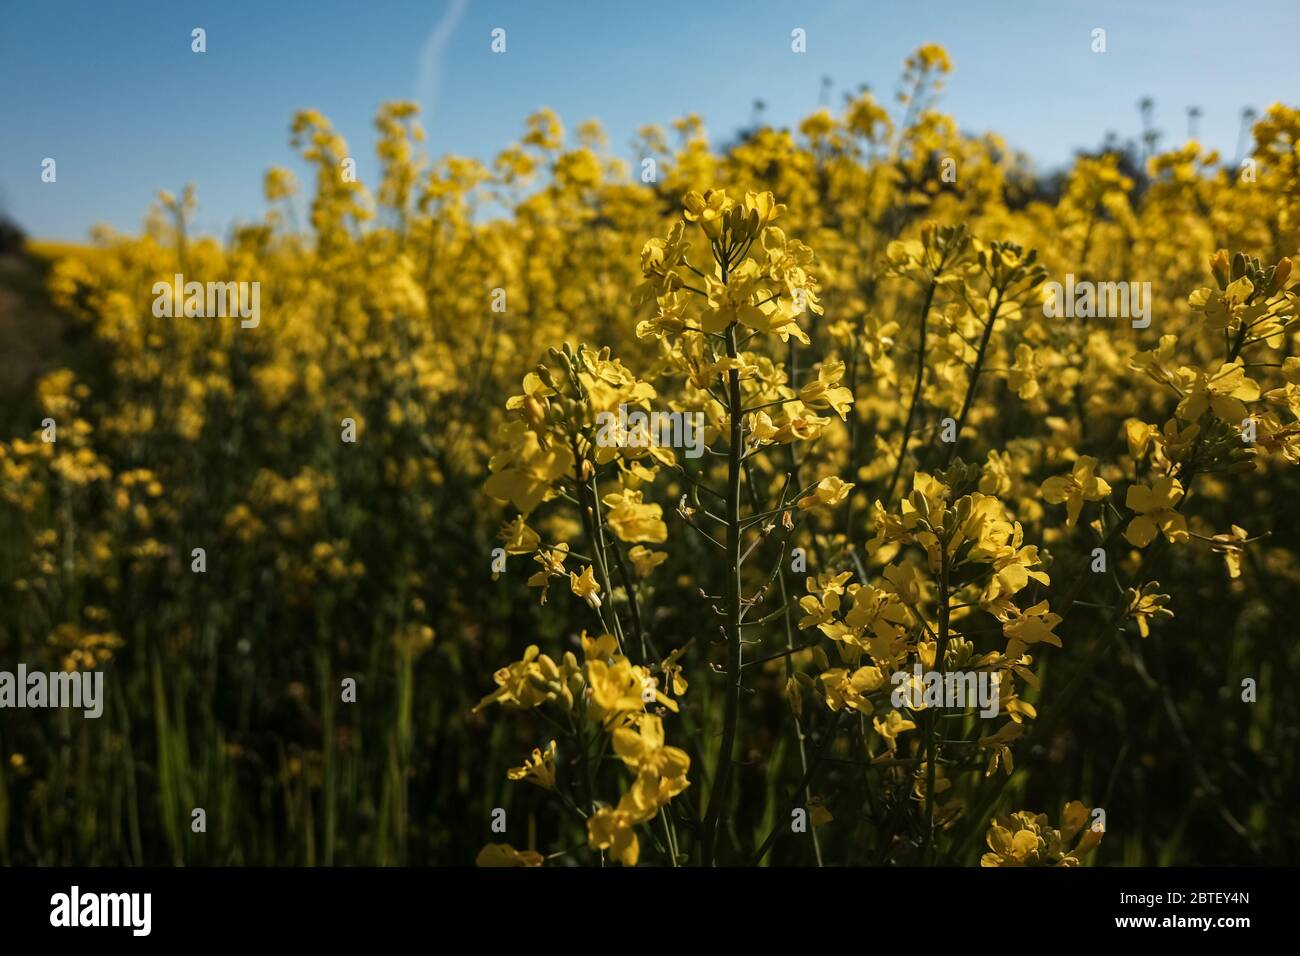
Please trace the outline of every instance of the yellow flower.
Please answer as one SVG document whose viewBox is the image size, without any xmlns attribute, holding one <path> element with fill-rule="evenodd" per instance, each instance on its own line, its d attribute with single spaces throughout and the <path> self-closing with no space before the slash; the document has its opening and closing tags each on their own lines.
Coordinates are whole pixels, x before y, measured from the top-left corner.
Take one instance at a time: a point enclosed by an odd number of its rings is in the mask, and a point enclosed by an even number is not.
<svg viewBox="0 0 1300 956">
<path fill-rule="evenodd" d="M 1207 329 L 1214 331 L 1235 330 L 1240 323 L 1245 303 L 1255 291 L 1253 284 L 1248 278 L 1242 276 L 1229 284 L 1222 293 L 1208 288 L 1198 289 L 1189 296 L 1189 304 L 1205 315 Z"/>
<path fill-rule="evenodd" d="M 522 766 L 508 770 L 507 776 L 510 781 L 525 780 L 545 789 L 552 789 L 556 781 L 556 762 L 557 744 L 555 740 L 551 740 L 545 752 L 534 747 L 531 757 Z"/>
<path fill-rule="evenodd" d="M 1003 633 L 1009 640 L 1006 656 L 1017 659 L 1023 651 L 1023 645 L 1045 643 L 1058 647 L 1062 646 L 1060 639 L 1053 631 L 1054 627 L 1062 621 L 1061 616 L 1049 611 L 1049 602 L 1043 601 L 1022 612 L 1013 610 L 1013 617 L 1003 624 Z"/>
<path fill-rule="evenodd" d="M 688 683 L 684 675 L 683 668 L 679 661 L 686 651 L 686 647 L 684 646 L 671 652 L 664 660 L 660 662 L 659 669 L 662 674 L 665 689 L 678 697 L 684 696 L 688 689 Z"/>
<path fill-rule="evenodd" d="M 630 549 L 628 555 L 634 566 L 637 576 L 641 578 L 648 577 L 654 569 L 664 562 L 668 556 L 666 552 L 651 551 L 642 545 L 636 545 Z"/>
<path fill-rule="evenodd" d="M 594 577 L 594 565 L 588 565 L 583 571 L 581 575 L 573 572 L 569 573 L 572 592 L 586 601 L 594 609 L 601 607 L 600 588 Z"/>
<path fill-rule="evenodd" d="M 848 388 L 837 385 L 844 373 L 844 363 L 839 361 L 830 361 L 821 363 L 817 379 L 800 388 L 799 399 L 810 408 L 830 407 L 842 420 L 846 419 L 847 410 L 854 401 L 853 393 Z"/>
<path fill-rule="evenodd" d="M 1062 812 L 1062 827 L 1058 830 L 1050 826 L 1046 815 L 1023 811 L 993 821 L 985 838 L 991 852 L 985 853 L 981 859 L 982 867 L 1014 867 L 1037 866 L 1075 867 L 1080 865 L 1080 858 L 1099 845 L 1102 835 L 1100 828 L 1087 827 L 1072 849 L 1069 845 L 1089 817 L 1087 807 L 1073 800 Z"/>
<path fill-rule="evenodd" d="M 845 500 L 854 486 L 853 483 L 845 482 L 837 476 L 830 476 L 819 481 L 810 494 L 800 499 L 797 505 L 801 510 L 805 510 L 822 505 L 832 506 Z"/>
<path fill-rule="evenodd" d="M 1026 400 L 1035 398 L 1040 391 L 1035 364 L 1033 349 L 1027 344 L 1021 343 L 1016 346 L 1014 363 L 1007 373 L 1007 383 L 1010 388 L 1016 391 L 1019 397 Z"/>
<path fill-rule="evenodd" d="M 824 625 L 832 624 L 836 619 L 836 614 L 840 607 L 840 595 L 835 592 L 829 592 L 820 599 L 815 595 L 807 595 L 799 599 L 799 606 L 804 612 L 804 616 L 799 620 L 797 625 L 800 629 L 804 629 L 815 626 L 824 631 Z"/>
<path fill-rule="evenodd" d="M 1108 483 L 1095 474 L 1097 460 L 1090 456 L 1079 456 L 1069 476 L 1054 476 L 1044 481 L 1041 487 L 1042 497 L 1050 503 L 1057 504 L 1065 502 L 1067 506 L 1067 527 L 1074 527 L 1085 501 L 1099 501 L 1109 496 L 1111 489 Z"/>
<path fill-rule="evenodd" d="M 1162 433 L 1157 426 L 1145 423 L 1138 419 L 1133 418 L 1126 421 L 1124 427 L 1126 440 L 1131 458 L 1136 462 L 1140 462 L 1145 456 L 1149 447 L 1153 441 L 1159 441 Z"/>
<path fill-rule="evenodd" d="M 723 224 L 723 215 L 735 204 L 726 197 L 726 190 L 708 190 L 702 196 L 698 191 L 692 190 L 684 196 L 682 201 L 685 208 L 685 219 L 690 222 L 697 222 L 710 239 L 717 239 L 721 236 Z"/>
<path fill-rule="evenodd" d="M 491 458 L 489 465 L 492 473 L 484 485 L 485 492 L 496 499 L 511 502 L 524 517 L 530 514 L 552 491 L 551 484 L 571 467 L 572 461 L 563 449 L 554 444 L 549 447 L 543 446 L 526 421 L 517 419 L 502 426 L 500 437 L 501 448 L 508 449 Z"/>
<path fill-rule="evenodd" d="M 1144 639 L 1149 636 L 1149 620 L 1155 618 L 1170 619 L 1174 617 L 1173 611 L 1166 607 L 1170 599 L 1168 595 L 1158 593 L 1159 582 L 1153 581 L 1143 585 L 1140 589 L 1130 588 L 1126 590 L 1124 596 L 1127 603 L 1126 617 L 1136 621 L 1140 635 Z"/>
<path fill-rule="evenodd" d="M 701 316 L 701 327 L 708 332 L 722 332 L 735 323 L 755 328 L 764 327 L 767 323 L 763 309 L 754 303 L 759 275 L 757 264 L 752 260 L 747 260 L 730 274 L 727 284 L 711 276 L 705 276 L 708 308 Z"/>
<path fill-rule="evenodd" d="M 623 796 L 616 808 L 600 807 L 587 820 L 589 845 L 594 849 L 610 850 L 615 858 L 624 866 L 636 866 L 639 859 L 639 843 L 634 827 L 653 816 L 657 809 L 650 802 L 643 807 L 634 793 L 641 782 L 639 778 L 633 789 Z"/>
<path fill-rule="evenodd" d="M 978 747 L 992 751 L 985 772 L 985 776 L 991 775 L 1001 763 L 1007 775 L 1013 773 L 1014 765 L 1012 750 L 1010 745 L 1020 738 L 1024 731 L 1024 725 L 1018 721 L 1010 721 L 993 734 L 978 738 Z"/>
<path fill-rule="evenodd" d="M 1009 827 L 996 823 L 992 824 L 986 837 L 986 841 L 991 851 L 981 858 L 981 866 L 989 867 L 1040 865 L 1045 843 L 1040 837 L 1040 824 L 1032 818 L 1026 822 L 1020 819 L 1027 815 L 1022 813 L 1014 816 Z M 1046 816 L 1041 814 L 1042 824 L 1046 823 Z"/>
<path fill-rule="evenodd" d="M 621 656 L 615 656 L 610 664 L 600 659 L 589 659 L 586 664 L 590 712 L 593 719 L 599 722 L 608 722 L 623 714 L 644 711 L 643 686 L 631 663 Z"/>
<path fill-rule="evenodd" d="M 767 227 L 770 223 L 784 214 L 787 208 L 785 204 L 777 203 L 771 190 L 760 193 L 746 191 L 744 202 L 746 209 L 758 214 L 758 228 L 762 229 Z"/>
<path fill-rule="evenodd" d="M 836 668 L 824 671 L 819 675 L 818 682 L 823 690 L 823 698 L 829 710 L 838 711 L 846 707 L 863 714 L 871 714 L 874 708 L 872 702 L 864 696 L 885 686 L 885 677 L 878 666 L 861 667 L 851 674 L 846 669 Z"/>
<path fill-rule="evenodd" d="M 521 514 L 514 521 L 504 524 L 498 538 L 504 542 L 505 549 L 508 554 L 526 554 L 534 551 L 540 542 L 540 538 L 537 533 L 527 526 Z"/>
<path fill-rule="evenodd" d="M 1126 497 L 1126 506 L 1137 514 L 1126 527 L 1123 537 L 1136 547 L 1145 548 L 1159 531 L 1172 543 L 1188 540 L 1186 519 L 1174 509 L 1185 494 L 1181 484 L 1176 478 L 1165 476 L 1156 480 L 1153 485 L 1135 484 L 1129 487 Z"/>
<path fill-rule="evenodd" d="M 1209 408 L 1219 419 L 1232 424 L 1240 424 L 1249 414 L 1244 402 L 1257 400 L 1260 396 L 1260 389 L 1257 383 L 1246 376 L 1244 367 L 1239 360 L 1232 363 L 1224 363 L 1212 377 L 1199 369 L 1191 373 L 1192 382 L 1190 390 L 1180 402 L 1177 409 L 1178 416 L 1187 421 L 1196 421 Z"/>
<path fill-rule="evenodd" d="M 1232 532 L 1214 535 L 1212 539 L 1212 548 L 1215 552 L 1223 554 L 1229 577 L 1233 580 L 1241 576 L 1241 560 L 1245 545 L 1248 541 L 1248 533 L 1242 528 L 1234 524 L 1230 527 Z"/>
<path fill-rule="evenodd" d="M 896 710 L 890 710 L 883 720 L 878 717 L 873 717 L 873 727 L 885 742 L 888 750 L 892 752 L 896 749 L 898 735 L 909 730 L 916 730 L 916 724 Z"/>
<path fill-rule="evenodd" d="M 543 865 L 544 859 L 541 854 L 531 850 L 517 850 L 509 844 L 488 844 L 481 850 L 476 859 L 475 863 L 476 867 L 539 867 Z"/>
<path fill-rule="evenodd" d="M 493 677 L 499 688 L 485 697 L 472 709 L 475 713 L 491 703 L 499 703 L 508 709 L 526 709 L 539 706 L 558 697 L 563 687 L 560 670 L 552 659 L 546 655 L 541 654 L 537 645 L 529 645 L 521 660 L 498 670 Z"/>
<path fill-rule="evenodd" d="M 656 802 L 661 805 L 690 786 L 686 777 L 690 764 L 690 758 L 686 752 L 678 748 L 665 745 L 662 721 L 657 715 L 641 714 L 631 724 L 617 728 L 613 733 L 613 749 L 626 766 L 639 774 L 650 774 L 657 780 L 655 791 Z"/>
<path fill-rule="evenodd" d="M 584 653 L 584 660 L 597 660 L 609 662 L 618 654 L 618 645 L 617 638 L 612 634 L 606 633 L 593 637 L 588 637 L 585 629 L 580 636 L 580 644 Z"/>
<path fill-rule="evenodd" d="M 662 509 L 661 505 L 642 503 L 643 493 L 639 491 L 625 491 L 607 494 L 602 501 L 610 509 L 604 519 L 620 540 L 627 542 L 642 541 L 653 543 L 663 543 L 667 537 L 667 528 L 662 519 Z"/>
<path fill-rule="evenodd" d="M 266 172 L 264 179 L 264 192 L 267 203 L 292 196 L 296 191 L 296 184 L 292 172 L 282 167 L 273 167 Z"/>
<path fill-rule="evenodd" d="M 567 572 L 564 566 L 564 562 L 568 556 L 569 548 L 568 543 L 562 542 L 551 550 L 539 549 L 534 556 L 534 561 L 541 565 L 542 570 L 536 572 L 527 579 L 527 586 L 541 588 L 540 597 L 540 603 L 544 605 L 547 600 L 549 580 L 553 577 L 563 577 Z"/>
<path fill-rule="evenodd" d="M 907 61 L 906 65 L 912 69 L 932 70 L 942 73 L 952 72 L 952 63 L 945 48 L 937 44 L 930 43 L 923 45 L 916 50 Z"/>
</svg>

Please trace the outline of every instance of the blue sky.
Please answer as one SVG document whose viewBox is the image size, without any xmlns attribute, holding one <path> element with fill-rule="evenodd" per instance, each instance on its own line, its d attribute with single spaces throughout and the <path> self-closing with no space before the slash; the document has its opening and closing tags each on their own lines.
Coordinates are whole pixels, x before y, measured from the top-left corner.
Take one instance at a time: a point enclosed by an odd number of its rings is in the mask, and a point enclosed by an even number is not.
<svg viewBox="0 0 1300 956">
<path fill-rule="evenodd" d="M 1108 130 L 1132 138 L 1140 127 L 1135 103 L 1149 94 L 1168 143 L 1186 138 L 1188 105 L 1201 107 L 1199 139 L 1232 157 L 1242 107 L 1300 100 L 1300 71 L 1293 53 L 1300 12 L 1297 0 L 1261 0 L 1240 6 L 1221 0 L 961 0 L 842 0 L 838 2 L 559 0 L 347 0 L 273 3 L 242 0 L 8 0 L 0 10 L 0 207 L 36 237 L 80 240 L 95 222 L 134 231 L 156 189 L 198 185 L 198 229 L 214 233 L 262 214 L 261 175 L 269 165 L 294 165 L 286 131 L 295 108 L 318 107 L 348 139 L 363 179 L 373 180 L 373 110 L 384 100 L 414 98 L 423 102 L 430 154 L 452 152 L 487 158 L 520 135 L 525 115 L 543 105 L 557 110 L 569 128 L 592 116 L 605 122 L 613 151 L 625 156 L 636 126 L 701 113 L 715 142 L 727 140 L 750 116 L 754 99 L 766 101 L 768 122 L 789 125 L 816 107 L 823 75 L 833 78 L 832 106 L 844 91 L 866 82 L 883 98 L 893 93 L 904 56 L 924 41 L 946 45 L 955 65 L 941 104 L 968 131 L 996 130 L 1047 170 L 1065 163 L 1076 148 L 1098 145 Z M 493 27 L 507 30 L 507 54 L 495 56 L 488 48 Z M 39 170 L 45 156 L 58 160 L 58 182 L 42 185 Z M 198 25 L 207 31 L 207 53 L 191 53 L 189 32 Z M 790 30 L 807 30 L 807 54 L 790 52 Z M 1107 53 L 1091 52 L 1091 30 L 1107 29 Z"/>
</svg>

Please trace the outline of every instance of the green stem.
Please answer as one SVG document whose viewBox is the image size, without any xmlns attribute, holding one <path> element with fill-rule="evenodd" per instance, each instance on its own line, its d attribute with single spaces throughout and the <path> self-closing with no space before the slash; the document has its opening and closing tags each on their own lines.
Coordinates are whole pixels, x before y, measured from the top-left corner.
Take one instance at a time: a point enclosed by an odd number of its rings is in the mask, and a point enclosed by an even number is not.
<svg viewBox="0 0 1300 956">
<path fill-rule="evenodd" d="M 902 472 L 912 432 L 915 416 L 920 400 L 923 387 L 925 367 L 928 318 L 938 280 L 933 277 L 928 285 L 921 312 L 916 374 L 901 444 L 896 463 L 884 500 L 887 504 L 892 501 L 894 491 Z"/>
<path fill-rule="evenodd" d="M 733 369 L 728 372 L 728 399 L 730 422 L 730 443 L 728 451 L 728 484 L 727 488 L 726 545 L 728 580 L 725 600 L 727 621 L 727 658 L 725 700 L 722 740 L 703 827 L 702 852 L 704 865 L 713 866 L 716 862 L 718 824 L 730 781 L 739 714 L 742 675 L 741 612 L 740 548 L 742 532 L 740 514 L 741 458 L 743 443 L 739 372 Z M 726 332 L 727 355 L 731 358 L 737 358 L 736 323 L 731 323 Z"/>
<path fill-rule="evenodd" d="M 999 289 L 982 335 L 975 364 L 971 372 L 967 389 L 956 425 L 954 440 L 949 446 L 944 461 L 944 467 L 947 468 L 961 440 L 961 434 L 974 398 L 992 333 L 1002 301 L 1003 290 Z"/>
</svg>

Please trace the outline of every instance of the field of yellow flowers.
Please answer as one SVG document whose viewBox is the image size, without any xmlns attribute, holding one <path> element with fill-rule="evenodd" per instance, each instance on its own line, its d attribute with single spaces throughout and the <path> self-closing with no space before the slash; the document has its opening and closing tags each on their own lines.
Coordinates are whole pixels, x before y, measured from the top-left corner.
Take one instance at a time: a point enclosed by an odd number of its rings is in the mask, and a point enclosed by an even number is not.
<svg viewBox="0 0 1300 956">
<path fill-rule="evenodd" d="M 1237 168 L 1191 142 L 1131 169 L 1115 151 L 1080 157 L 1051 190 L 996 136 L 969 137 L 933 105 L 948 56 L 930 45 L 907 60 L 898 103 L 861 93 L 840 112 L 820 108 L 792 131 L 761 127 L 718 150 L 695 116 L 641 132 L 638 167 L 611 158 L 601 129 L 540 111 L 490 165 L 454 156 L 426 161 L 416 107 L 390 102 L 377 114 L 382 180 L 369 186 L 344 175 L 350 147 L 322 114 L 296 114 L 290 141 L 315 171 L 303 223 L 292 212 L 300 186 L 286 169 L 266 173 L 267 216 L 220 241 L 190 233 L 196 194 L 162 195 L 138 236 L 98 233 L 92 246 L 45 255 L 48 305 L 68 322 L 58 363 L 6 409 L 0 452 L 0 645 L 6 666 L 104 673 L 104 713 L 8 709 L 0 726 L 0 862 L 26 864 L 1081 865 L 1296 863 L 1300 548 L 1300 276 L 1300 110 L 1275 104 L 1255 124 L 1249 158 Z M 261 283 L 261 322 L 154 314 L 155 284 L 180 276 Z"/>
</svg>

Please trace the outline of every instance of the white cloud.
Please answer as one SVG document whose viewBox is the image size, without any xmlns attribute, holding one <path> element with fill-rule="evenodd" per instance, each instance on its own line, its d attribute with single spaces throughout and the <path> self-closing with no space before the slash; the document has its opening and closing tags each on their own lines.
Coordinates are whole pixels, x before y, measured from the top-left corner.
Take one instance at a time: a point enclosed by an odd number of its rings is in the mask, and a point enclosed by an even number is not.
<svg viewBox="0 0 1300 956">
<path fill-rule="evenodd" d="M 425 40 L 421 51 L 415 85 L 415 99 L 421 103 L 423 117 L 427 124 L 436 109 L 441 82 L 444 50 L 454 31 L 463 17 L 468 5 L 468 0 L 451 0 L 442 16 Z"/>
</svg>

